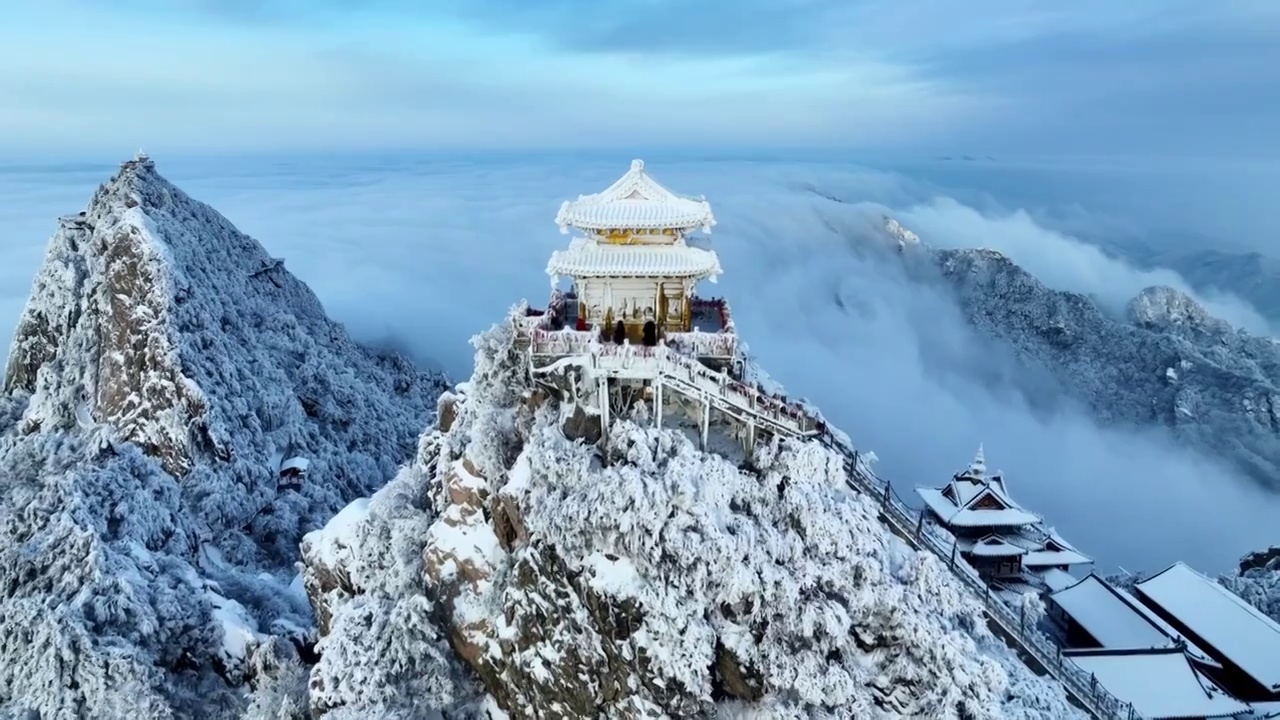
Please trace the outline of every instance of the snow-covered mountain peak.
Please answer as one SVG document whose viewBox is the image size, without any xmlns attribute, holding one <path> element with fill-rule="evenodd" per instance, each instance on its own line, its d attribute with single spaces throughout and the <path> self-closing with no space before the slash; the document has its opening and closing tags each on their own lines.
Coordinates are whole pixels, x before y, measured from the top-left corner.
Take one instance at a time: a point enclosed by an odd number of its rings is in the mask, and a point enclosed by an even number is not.
<svg viewBox="0 0 1280 720">
<path fill-rule="evenodd" d="M 882 218 L 884 230 L 892 238 L 898 242 L 899 248 L 904 248 L 907 246 L 919 245 L 921 241 L 918 235 L 904 226 L 896 219 L 886 215 Z"/>
<path fill-rule="evenodd" d="M 726 455 L 700 450 L 694 428 L 675 415 L 657 428 L 644 402 L 617 412 L 605 433 L 598 413 L 531 381 L 511 318 L 477 338 L 476 374 L 442 401 L 441 427 L 423 436 L 418 461 L 362 508 L 307 540 L 307 586 L 319 614 L 330 619 L 312 685 L 313 710 L 355 717 L 397 717 L 412 704 L 466 716 L 460 705 L 485 696 L 504 711 L 489 717 L 644 718 L 693 717 L 1075 717 L 1060 688 L 1034 675 L 987 631 L 981 605 L 932 554 L 913 552 L 882 525 L 873 501 L 848 488 L 843 458 L 818 442 L 772 440 L 743 457 L 728 436 L 709 441 Z M 600 448 L 576 438 L 604 439 Z"/>
<path fill-rule="evenodd" d="M 1144 289 L 1129 302 L 1126 309 L 1129 320 L 1136 325 L 1153 330 L 1184 334 L 1189 331 L 1196 334 L 1218 334 L 1232 332 L 1229 324 L 1212 316 L 1200 303 L 1186 293 L 1168 286 L 1152 286 Z"/>
<path fill-rule="evenodd" d="M 0 712 L 33 710 L 43 717 L 103 716 L 186 717 L 197 705 L 206 717 L 236 717 L 245 709 L 244 675 L 254 668 L 297 667 L 297 652 L 308 649 L 312 620 L 293 567 L 301 538 L 354 498 L 375 490 L 413 455 L 417 435 L 430 420 L 443 379 L 417 370 L 404 358 L 363 348 L 326 315 L 315 295 L 255 240 L 160 176 L 152 160 L 140 154 L 96 190 L 84 211 L 60 219 L 15 332 L 0 400 L 0 581 L 9 591 L 0 601 Z M 40 679 L 13 683 L 5 667 Z"/>
<path fill-rule="evenodd" d="M 61 218 L 13 340 L 4 388 L 33 394 L 25 419 L 27 429 L 107 426 L 117 440 L 136 442 L 176 476 L 189 472 L 198 455 L 228 461 L 243 438 L 232 437 L 228 425 L 239 425 L 247 413 L 255 415 L 255 430 L 269 433 L 280 428 L 284 407 L 268 407 L 282 388 L 266 388 L 263 364 L 282 364 L 303 370 L 321 357 L 308 350 L 323 347 L 327 354 L 358 355 L 404 378 L 397 382 L 408 389 L 416 374 L 402 358 L 375 356 L 354 344 L 341 327 L 328 319 L 315 295 L 260 245 L 211 208 L 192 199 L 160 175 L 150 159 L 140 154 L 100 187 L 82 213 Z M 229 397 L 222 391 L 240 381 L 263 386 L 257 393 Z M 322 408 L 306 392 L 299 395 L 304 414 L 315 416 Z M 290 453 L 290 439 L 283 437 L 274 452 Z"/>
<path fill-rule="evenodd" d="M 202 248 L 195 242 L 197 233 L 185 232 L 181 216 L 203 209 L 158 175 L 151 160 L 139 157 L 122 164 L 119 173 L 98 189 L 84 212 L 61 218 L 17 329 L 8 359 L 5 388 L 35 394 L 24 421 L 29 430 L 101 424 L 111 426 L 119 440 L 136 442 L 174 474 L 183 474 L 191 468 L 195 432 L 205 445 L 217 449 L 217 441 L 209 435 L 206 403 L 201 388 L 184 372 L 178 350 L 177 304 L 190 298 L 192 281 L 187 272 L 235 261 L 239 253 L 230 253 L 227 260 L 209 256 L 232 248 Z M 252 250 L 241 243 L 238 251 Z"/>
</svg>

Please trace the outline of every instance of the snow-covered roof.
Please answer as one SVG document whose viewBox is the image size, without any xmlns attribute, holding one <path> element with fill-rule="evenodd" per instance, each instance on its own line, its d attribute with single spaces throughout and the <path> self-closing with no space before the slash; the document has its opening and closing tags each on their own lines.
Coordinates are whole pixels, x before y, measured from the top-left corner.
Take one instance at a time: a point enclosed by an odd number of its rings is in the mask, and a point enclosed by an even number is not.
<svg viewBox="0 0 1280 720">
<path fill-rule="evenodd" d="M 1149 620 L 1139 609 L 1141 602 L 1095 575 L 1091 574 L 1070 587 L 1053 593 L 1050 598 L 1104 648 L 1119 649 L 1171 647 L 1173 638 Z"/>
<path fill-rule="evenodd" d="M 1040 517 L 1019 508 L 989 509 L 979 509 L 961 508 L 942 494 L 942 490 L 935 488 L 916 488 L 917 493 L 944 524 L 957 527 L 1017 527 L 1039 522 Z"/>
<path fill-rule="evenodd" d="M 966 478 L 958 477 L 948 483 L 949 490 L 948 494 L 954 497 L 954 502 L 961 506 L 966 505 L 972 501 L 981 493 L 990 486 L 983 480 L 974 480 Z"/>
<path fill-rule="evenodd" d="M 1052 526 L 1044 531 L 1047 537 L 1046 546 L 1050 543 L 1057 545 L 1060 549 L 1078 552 L 1076 548 L 1062 537 Z"/>
<path fill-rule="evenodd" d="M 309 459 L 301 456 L 295 456 L 282 462 L 280 469 L 281 473 L 287 470 L 296 470 L 303 473 L 307 472 L 309 465 Z"/>
<path fill-rule="evenodd" d="M 1022 561 L 1024 565 L 1030 567 L 1042 567 L 1065 566 L 1084 564 L 1088 564 L 1092 562 L 1090 558 L 1072 550 L 1057 551 L 1049 550 L 1029 551 Z"/>
<path fill-rule="evenodd" d="M 1129 649 L 1173 646 L 1179 638 L 1185 643 L 1186 652 L 1194 660 L 1203 665 L 1221 667 L 1208 653 L 1187 639 L 1131 594 L 1094 574 L 1089 575 L 1075 584 L 1052 594 L 1051 599 L 1073 618 L 1104 648 L 1117 649 Z"/>
<path fill-rule="evenodd" d="M 1238 715 L 1236 720 L 1270 720 L 1274 718 L 1280 718 L 1280 701 L 1269 701 L 1265 702 L 1250 702 L 1251 712 L 1247 714 Z"/>
<path fill-rule="evenodd" d="M 1142 596 L 1197 636 L 1203 646 L 1215 650 L 1265 688 L 1280 692 L 1280 625 L 1214 580 L 1206 577 L 1179 561 L 1160 573 L 1136 584 L 1136 589 Z"/>
<path fill-rule="evenodd" d="M 571 227 L 587 230 L 632 229 L 671 229 L 684 230 L 699 228 L 708 233 L 715 222 L 709 203 L 701 198 L 695 199 L 676 195 L 658 183 L 645 171 L 643 160 L 633 160 L 629 171 L 602 192 L 589 195 L 580 195 L 577 200 L 564 202 L 556 216 L 556 223 L 564 233 Z"/>
<path fill-rule="evenodd" d="M 1225 693 L 1195 669 L 1181 650 L 1174 648 L 1138 650 L 1065 651 L 1065 655 L 1085 672 L 1093 675 L 1100 685 L 1121 701 L 1131 703 L 1139 715 L 1150 720 L 1165 718 L 1219 718 L 1249 711 L 1249 707 Z"/>
<path fill-rule="evenodd" d="M 973 555 L 983 557 L 1011 557 L 1025 554 L 1026 550 L 1011 543 L 999 536 L 992 534 L 971 544 L 965 551 Z"/>
<path fill-rule="evenodd" d="M 1037 525 L 1024 527 L 1003 536 L 1010 542 L 1025 549 L 1027 553 L 1023 560 L 1023 565 L 1029 567 L 1048 567 L 1087 564 L 1091 563 L 1092 559 L 1080 552 L 1068 543 L 1053 528 L 1045 529 Z"/>
<path fill-rule="evenodd" d="M 916 491 L 938 518 L 947 525 L 958 527 L 1018 527 L 1039 523 L 1041 518 L 1025 510 L 1009 496 L 1003 478 L 999 476 L 987 477 L 983 448 L 980 444 L 975 457 L 966 470 L 954 476 L 948 484 L 940 488 L 917 488 Z"/>
<path fill-rule="evenodd" d="M 1052 591 L 1056 591 L 1064 589 L 1077 583 L 1080 580 L 1068 572 L 1054 567 L 1049 567 L 1042 569 L 1036 569 L 1031 572 L 1032 575 L 1037 577 L 1044 582 L 1047 587 Z"/>
<path fill-rule="evenodd" d="M 1039 595 L 1041 588 L 1021 580 L 995 579 L 991 583 L 992 587 L 1003 600 L 1015 607 L 1022 601 L 1022 596 L 1029 594 Z"/>
<path fill-rule="evenodd" d="M 692 247 L 678 241 L 669 245 L 614 245 L 577 237 L 567 250 L 553 252 L 545 272 L 552 276 L 591 277 L 675 277 L 714 278 L 722 272 L 716 252 Z"/>
</svg>

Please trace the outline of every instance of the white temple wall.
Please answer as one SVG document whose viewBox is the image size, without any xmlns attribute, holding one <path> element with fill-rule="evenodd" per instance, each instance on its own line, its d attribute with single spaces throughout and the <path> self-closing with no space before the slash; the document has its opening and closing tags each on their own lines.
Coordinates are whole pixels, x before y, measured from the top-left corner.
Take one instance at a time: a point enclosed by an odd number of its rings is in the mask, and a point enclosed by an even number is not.
<svg viewBox="0 0 1280 720">
<path fill-rule="evenodd" d="M 607 316 L 614 322 L 620 319 L 630 323 L 642 323 L 647 319 L 660 320 L 659 313 L 665 306 L 666 320 L 663 324 L 672 327 L 680 323 L 691 287 L 690 280 L 684 279 L 633 278 L 582 278 L 577 283 L 580 299 L 580 311 L 588 324 L 603 325 Z M 666 295 L 666 303 L 661 303 L 659 299 L 660 288 L 662 295 Z"/>
</svg>

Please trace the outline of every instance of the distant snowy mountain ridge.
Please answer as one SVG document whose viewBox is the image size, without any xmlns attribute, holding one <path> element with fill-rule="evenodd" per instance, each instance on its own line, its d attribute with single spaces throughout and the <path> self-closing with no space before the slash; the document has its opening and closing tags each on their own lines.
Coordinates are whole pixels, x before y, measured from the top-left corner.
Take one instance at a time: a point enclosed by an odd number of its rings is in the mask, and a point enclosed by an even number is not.
<svg viewBox="0 0 1280 720">
<path fill-rule="evenodd" d="M 380 487 L 413 452 L 416 436 L 429 420 L 443 379 L 417 371 L 405 359 L 364 349 L 326 316 L 315 295 L 251 238 L 162 178 L 148 159 L 140 155 L 99 188 L 83 212 L 60 219 L 12 342 L 0 405 L 0 629 L 0 716 L 53 718 L 231 718 L 260 712 L 283 719 L 307 682 L 304 661 L 313 653 L 314 623 L 294 564 L 302 534 L 322 525 L 351 500 Z M 293 457 L 300 474 L 281 473 L 281 460 Z"/>
<path fill-rule="evenodd" d="M 1178 249 L 1178 243 L 1172 243 L 1175 249 L 1157 248 L 1129 238 L 1122 242 L 1109 241 L 1106 237 L 1093 240 L 1109 254 L 1142 269 L 1167 268 L 1176 272 L 1197 290 L 1210 293 L 1226 291 L 1246 301 L 1274 326 L 1280 326 L 1280 261 L 1256 251 L 1224 249 Z M 1193 238 L 1193 245 L 1212 245 L 1217 239 Z"/>
<path fill-rule="evenodd" d="M 1280 491 L 1280 347 L 1272 339 L 1251 336 L 1212 316 L 1188 295 L 1169 287 L 1147 287 L 1129 302 L 1124 316 L 1112 316 L 1086 295 L 1049 288 L 1003 254 L 989 249 L 937 249 L 924 242 L 903 243 L 905 227 L 885 217 L 882 237 L 885 244 L 898 250 L 910 275 L 919 282 L 942 283 L 972 327 L 986 336 L 1008 346 L 1025 365 L 1047 371 L 1068 393 L 1082 401 L 1102 423 L 1167 426 L 1178 438 L 1209 454 L 1226 460 L 1267 488 Z"/>
</svg>

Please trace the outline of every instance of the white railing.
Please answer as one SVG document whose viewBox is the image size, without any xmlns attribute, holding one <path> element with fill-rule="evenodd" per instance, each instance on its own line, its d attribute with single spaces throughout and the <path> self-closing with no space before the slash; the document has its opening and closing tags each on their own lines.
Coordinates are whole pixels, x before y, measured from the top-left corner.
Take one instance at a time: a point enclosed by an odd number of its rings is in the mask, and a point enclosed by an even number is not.
<svg viewBox="0 0 1280 720">
<path fill-rule="evenodd" d="M 694 358 L 660 344 L 656 346 L 617 345 L 598 342 L 595 334 L 570 331 L 535 331 L 531 339 L 532 356 L 564 357 L 545 366 L 532 368 L 534 373 L 541 374 L 563 367 L 566 362 L 615 376 L 660 376 L 686 393 L 732 410 L 746 419 L 753 419 L 768 429 L 798 438 L 815 437 L 825 427 L 801 405 L 782 397 L 770 395 L 735 379 L 726 372 L 712 370 Z"/>
<path fill-rule="evenodd" d="M 821 423 L 798 404 L 781 397 L 772 396 L 734 379 L 725 372 L 717 372 L 686 356 L 672 351 L 662 355 L 668 366 L 663 368 L 671 379 L 690 382 L 709 398 L 719 399 L 758 419 L 767 420 L 782 427 L 794 437 L 806 437 L 815 435 L 820 431 Z"/>
<path fill-rule="evenodd" d="M 530 347 L 533 354 L 538 355 L 552 355 L 556 356 L 586 354 L 608 346 L 599 342 L 599 333 L 591 331 L 578 331 L 569 329 L 559 330 L 550 330 L 539 327 L 532 327 L 527 330 L 530 337 Z"/>
<path fill-rule="evenodd" d="M 669 346 L 679 351 L 692 356 L 722 359 L 729 359 L 735 357 L 737 353 L 737 336 L 731 333 L 712 333 L 697 331 L 689 332 L 670 332 L 665 334 L 665 340 Z"/>
<path fill-rule="evenodd" d="M 530 338 L 530 345 L 535 355 L 566 355 L 587 353 L 597 346 L 602 349 L 598 352 L 610 352 L 602 348 L 614 348 L 617 353 L 627 347 L 639 349 L 645 346 L 625 345 L 601 342 L 599 331 L 593 330 L 582 331 L 570 329 L 552 330 L 548 328 L 548 315 L 538 316 L 522 316 L 517 319 L 519 331 Z M 689 356 L 728 360 L 736 356 L 737 349 L 736 336 L 731 334 L 691 332 L 687 333 L 667 333 L 661 342 L 671 349 Z"/>
<path fill-rule="evenodd" d="M 517 329 L 522 337 L 528 337 L 537 355 L 570 354 L 585 351 L 591 337 L 601 337 L 599 329 L 583 330 L 567 327 L 562 330 L 552 330 L 569 319 L 564 317 L 569 302 L 562 292 L 555 290 L 545 311 L 537 311 L 525 305 L 524 314 L 515 317 Z M 723 300 L 695 298 L 690 301 L 706 310 L 713 310 L 719 314 L 720 330 L 713 332 L 695 330 L 687 332 L 665 332 L 662 336 L 668 346 L 691 356 L 727 360 L 737 357 L 738 345 L 729 308 Z M 583 338 L 568 337 L 576 332 Z M 548 333 L 538 337 L 537 333 Z"/>
</svg>

